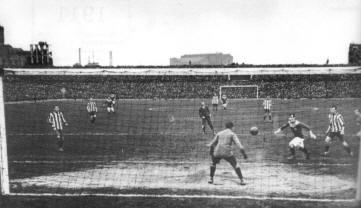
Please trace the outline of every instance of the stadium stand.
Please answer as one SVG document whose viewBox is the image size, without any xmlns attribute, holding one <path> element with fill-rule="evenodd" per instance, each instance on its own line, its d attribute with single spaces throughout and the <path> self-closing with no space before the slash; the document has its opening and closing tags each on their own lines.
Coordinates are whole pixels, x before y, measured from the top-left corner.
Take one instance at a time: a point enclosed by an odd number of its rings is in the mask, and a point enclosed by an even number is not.
<svg viewBox="0 0 361 208">
<path fill-rule="evenodd" d="M 214 92 L 218 92 L 219 86 L 224 85 L 246 85 L 250 84 L 259 86 L 260 97 L 265 97 L 268 95 L 274 98 L 334 98 L 361 97 L 361 74 L 355 75 L 258 75 L 246 80 L 229 80 L 227 76 L 53 76 L 21 76 L 9 75 L 5 77 L 5 101 L 33 100 L 54 99 L 66 98 L 71 99 L 86 99 L 93 95 L 96 98 L 104 98 L 110 93 L 116 94 L 117 98 L 124 99 L 140 98 L 147 99 L 203 98 L 211 98 Z M 65 98 L 61 91 L 60 88 L 66 88 Z"/>
</svg>

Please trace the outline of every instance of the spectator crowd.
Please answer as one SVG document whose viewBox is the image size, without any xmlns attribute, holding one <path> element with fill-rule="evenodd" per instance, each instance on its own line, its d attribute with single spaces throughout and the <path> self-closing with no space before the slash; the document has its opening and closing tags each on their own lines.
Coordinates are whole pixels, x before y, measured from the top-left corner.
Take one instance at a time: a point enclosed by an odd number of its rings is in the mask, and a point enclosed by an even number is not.
<svg viewBox="0 0 361 208">
<path fill-rule="evenodd" d="M 207 98 L 212 97 L 214 93 L 219 93 L 219 86 L 230 85 L 255 85 L 259 86 L 259 96 L 264 97 L 269 96 L 273 98 L 330 98 L 361 97 L 361 74 L 346 75 L 264 75 L 248 76 L 240 78 L 238 77 L 215 75 L 216 76 L 149 76 L 145 75 L 139 76 L 52 76 L 26 76 L 6 75 L 4 81 L 4 87 L 5 101 L 56 99 L 64 98 L 71 99 L 87 99 L 91 96 L 95 98 L 104 98 L 111 93 L 116 94 L 117 98 L 122 99 L 152 99 Z M 229 98 L 255 98 L 255 89 L 239 90 L 234 89 L 225 92 Z"/>
</svg>

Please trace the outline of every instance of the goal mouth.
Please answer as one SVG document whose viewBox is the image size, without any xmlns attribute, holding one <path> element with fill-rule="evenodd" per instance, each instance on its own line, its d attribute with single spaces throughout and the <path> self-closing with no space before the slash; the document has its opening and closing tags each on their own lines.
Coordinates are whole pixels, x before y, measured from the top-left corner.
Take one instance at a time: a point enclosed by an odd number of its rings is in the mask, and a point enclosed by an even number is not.
<svg viewBox="0 0 361 208">
<path fill-rule="evenodd" d="M 126 75 L 112 74 L 108 71 L 86 72 L 64 75 L 69 72 L 50 70 L 48 75 L 8 74 L 0 81 L 3 86 L 0 98 L 3 116 L 0 127 L 3 129 L 1 137 L 2 193 L 17 195 L 79 195 L 186 197 L 276 198 L 291 200 L 335 200 L 346 201 L 354 199 L 357 189 L 357 157 L 349 157 L 336 141 L 332 146 L 332 157 L 325 158 L 317 154 L 323 146 L 321 142 L 327 121 L 327 107 L 337 101 L 341 113 L 357 107 L 360 102 L 360 98 L 331 100 L 324 97 L 311 99 L 272 99 L 272 122 L 264 122 L 264 110 L 260 98 L 266 95 L 268 83 L 260 84 L 259 79 L 229 81 L 226 75 L 143 75 Z M 240 186 L 236 173 L 223 159 L 217 166 L 213 185 L 208 184 L 210 158 L 208 145 L 214 137 L 210 124 L 206 123 L 205 135 L 202 131 L 202 119 L 199 114 L 200 103 L 204 101 L 211 114 L 210 119 L 216 132 L 223 130 L 226 122 L 231 121 L 235 124 L 234 131 L 245 146 L 249 157 L 248 161 L 244 160 L 237 149 L 233 151 L 244 176 L 246 187 Z M 320 140 L 309 140 L 306 134 L 305 144 L 313 154 L 310 160 L 305 160 L 302 152 L 296 151 L 296 160 L 287 160 L 288 152 L 288 144 L 292 136 L 291 132 L 286 131 L 280 136 L 275 136 L 274 131 L 287 122 L 287 115 L 291 112 L 296 113 L 297 119 L 310 125 Z M 57 133 L 48 122 L 48 117 L 55 105 L 59 106 L 68 124 L 63 130 L 64 142 L 63 151 L 59 151 Z M 217 96 L 226 95 L 230 102 L 227 110 L 217 109 L 212 105 L 212 98 L 217 91 Z M 357 149 L 359 142 L 352 132 L 357 131 L 357 125 L 350 124 L 345 135 L 352 148 Z M 90 96 L 97 106 L 96 119 L 93 124 L 87 108 Z M 105 101 L 111 94 L 116 94 L 114 112 L 108 112 L 108 105 Z M 258 135 L 253 136 L 248 132 L 253 125 L 259 129 Z M 351 112 L 344 115 L 348 121 L 353 119 Z"/>
<path fill-rule="evenodd" d="M 224 94 L 229 99 L 258 99 L 259 97 L 259 89 L 258 85 L 223 85 L 219 87 L 219 95 L 221 98 Z"/>
</svg>

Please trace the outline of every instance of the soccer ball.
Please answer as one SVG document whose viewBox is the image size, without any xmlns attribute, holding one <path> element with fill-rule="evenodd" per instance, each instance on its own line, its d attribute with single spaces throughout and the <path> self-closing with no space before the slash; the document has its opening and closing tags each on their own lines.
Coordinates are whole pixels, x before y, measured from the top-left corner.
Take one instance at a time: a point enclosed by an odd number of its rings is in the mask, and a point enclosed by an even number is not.
<svg viewBox="0 0 361 208">
<path fill-rule="evenodd" d="M 250 132 L 251 135 L 257 135 L 258 133 L 258 128 L 256 126 L 252 126 L 254 127 L 251 127 Z"/>
</svg>

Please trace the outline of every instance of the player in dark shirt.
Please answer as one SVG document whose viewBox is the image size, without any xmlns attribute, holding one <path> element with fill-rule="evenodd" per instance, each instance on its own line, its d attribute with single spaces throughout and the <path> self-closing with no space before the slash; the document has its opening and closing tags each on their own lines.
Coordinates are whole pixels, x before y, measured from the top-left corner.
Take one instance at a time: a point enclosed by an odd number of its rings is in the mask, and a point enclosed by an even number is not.
<svg viewBox="0 0 361 208">
<path fill-rule="evenodd" d="M 105 105 L 107 108 L 107 112 L 109 113 L 113 112 L 111 113 L 115 113 L 114 107 L 115 105 L 115 99 L 116 99 L 114 94 L 111 94 L 108 98 L 107 97 L 105 101 Z"/>
<path fill-rule="evenodd" d="M 224 110 L 227 110 L 228 99 L 226 95 L 224 93 L 221 97 L 222 107 L 223 105 Z"/>
<path fill-rule="evenodd" d="M 205 102 L 201 102 L 201 107 L 199 109 L 199 115 L 202 120 L 202 126 L 203 134 L 205 134 L 206 123 L 208 123 L 208 124 L 211 129 L 214 135 L 214 128 L 211 121 L 211 115 L 209 109 L 205 104 Z"/>
<path fill-rule="evenodd" d="M 303 123 L 296 120 L 295 114 L 290 114 L 290 116 L 288 120 L 288 123 L 284 125 L 276 131 L 273 133 L 277 134 L 281 132 L 283 130 L 289 127 L 294 135 L 294 138 L 289 142 L 289 146 L 291 154 L 288 158 L 289 159 L 293 159 L 295 156 L 295 149 L 297 148 L 305 154 L 306 159 L 309 159 L 309 155 L 310 155 L 308 151 L 304 146 L 304 136 L 302 132 L 303 128 L 304 129 L 308 130 L 311 138 L 316 139 L 316 135 L 314 135 L 310 128 L 310 127 Z"/>
</svg>

